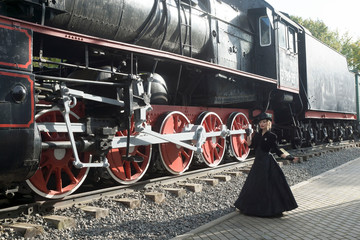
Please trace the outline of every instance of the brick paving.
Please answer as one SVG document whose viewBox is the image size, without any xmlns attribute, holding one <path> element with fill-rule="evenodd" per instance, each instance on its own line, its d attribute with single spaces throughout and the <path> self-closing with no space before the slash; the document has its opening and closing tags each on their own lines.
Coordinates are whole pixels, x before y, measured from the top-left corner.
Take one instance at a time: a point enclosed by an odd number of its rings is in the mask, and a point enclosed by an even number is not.
<svg viewBox="0 0 360 240">
<path fill-rule="evenodd" d="M 356 240 L 360 239 L 360 157 L 339 167 L 306 181 L 292 187 L 292 190 L 299 207 L 293 211 L 285 212 L 283 217 L 279 218 L 262 218 L 245 216 L 236 211 L 209 223 L 183 235 L 173 238 L 173 240 L 213 240 L 244 239 L 248 240 L 257 239 L 267 239 L 306 240 L 317 239 L 315 240 L 342 239 Z"/>
</svg>

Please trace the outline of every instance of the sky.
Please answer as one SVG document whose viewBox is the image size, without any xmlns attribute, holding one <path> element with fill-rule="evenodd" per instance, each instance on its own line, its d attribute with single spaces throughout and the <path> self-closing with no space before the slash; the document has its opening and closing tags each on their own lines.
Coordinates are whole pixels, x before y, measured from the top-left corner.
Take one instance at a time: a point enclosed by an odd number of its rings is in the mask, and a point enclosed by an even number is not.
<svg viewBox="0 0 360 240">
<path fill-rule="evenodd" d="M 328 26 L 331 31 L 337 31 L 342 35 L 347 31 L 351 37 L 352 36 L 354 41 L 359 40 L 360 38 L 360 0 L 288 0 L 265 0 L 269 3 L 276 9 L 280 11 L 285 12 L 291 15 L 302 17 L 304 19 L 309 18 L 313 20 L 321 20 Z"/>
</svg>

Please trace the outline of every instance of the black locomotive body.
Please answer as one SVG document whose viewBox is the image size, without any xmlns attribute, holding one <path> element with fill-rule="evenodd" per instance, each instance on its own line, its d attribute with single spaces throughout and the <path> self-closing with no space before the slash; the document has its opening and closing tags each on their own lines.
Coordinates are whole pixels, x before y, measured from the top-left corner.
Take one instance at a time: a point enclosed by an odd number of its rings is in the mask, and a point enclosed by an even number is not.
<svg viewBox="0 0 360 240">
<path fill-rule="evenodd" d="M 220 164 L 226 154 L 239 161 L 245 160 L 250 151 L 245 140 L 245 130 L 260 110 L 274 113 L 275 129 L 283 142 L 292 142 L 294 146 L 353 137 L 356 124 L 356 108 L 355 75 L 348 73 L 345 58 L 316 40 L 301 26 L 263 0 L 242 1 L 228 0 L 171 0 L 161 1 L 123 0 L 119 1 L 103 0 L 59 0 L 55 1 L 25 0 L 5 0 L 0 2 L 0 47 L 3 53 L 0 57 L 0 103 L 1 165 L 0 186 L 9 197 L 14 191 L 26 191 L 21 187 L 25 179 L 29 188 L 41 196 L 48 198 L 61 198 L 77 190 L 90 172 L 94 180 L 109 178 L 123 184 L 130 184 L 139 180 L 147 173 L 162 171 L 177 175 L 187 170 L 191 164 L 204 164 L 212 168 Z"/>
<path fill-rule="evenodd" d="M 1 25 L 1 36 L 2 34 L 0 63 L 1 67 L 0 74 L 1 78 L 0 105 L 0 137 L 1 141 L 0 146 L 1 153 L 0 160 L 0 187 L 11 185 L 15 180 L 20 181 L 24 181 L 30 177 L 37 170 L 39 162 L 41 139 L 36 127 L 34 118 L 35 102 L 34 91 L 35 85 L 34 74 L 31 72 L 32 68 L 32 31 L 27 29 L 19 29 L 13 26 L 12 25 Z"/>
</svg>

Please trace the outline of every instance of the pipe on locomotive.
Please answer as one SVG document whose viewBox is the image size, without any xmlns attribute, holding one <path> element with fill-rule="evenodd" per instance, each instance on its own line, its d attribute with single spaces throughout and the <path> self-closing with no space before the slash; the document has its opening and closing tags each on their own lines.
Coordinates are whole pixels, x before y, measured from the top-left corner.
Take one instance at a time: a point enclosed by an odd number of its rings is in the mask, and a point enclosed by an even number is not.
<svg viewBox="0 0 360 240">
<path fill-rule="evenodd" d="M 107 0 L 58 0 L 50 7 L 64 13 L 54 15 L 46 20 L 46 25 L 95 36 L 122 42 L 133 43 L 146 47 L 161 48 L 166 51 L 180 53 L 179 42 L 181 38 L 183 42 L 188 41 L 189 36 L 188 25 L 191 17 L 191 34 L 192 55 L 195 56 L 201 54 L 207 46 L 209 42 L 210 36 L 209 15 L 204 12 L 209 12 L 208 1 L 202 1 L 196 4 L 192 1 L 183 1 L 191 4 L 181 4 L 179 13 L 179 1 L 172 0 L 162 1 L 164 3 L 159 5 L 159 0 L 150 1 L 138 0 L 119 0 L 115 1 Z M 189 54 L 189 48 L 184 47 L 184 55 Z M 191 11 L 191 16 L 189 14 L 189 5 L 193 5 Z M 178 31 L 181 24 L 182 30 Z"/>
</svg>

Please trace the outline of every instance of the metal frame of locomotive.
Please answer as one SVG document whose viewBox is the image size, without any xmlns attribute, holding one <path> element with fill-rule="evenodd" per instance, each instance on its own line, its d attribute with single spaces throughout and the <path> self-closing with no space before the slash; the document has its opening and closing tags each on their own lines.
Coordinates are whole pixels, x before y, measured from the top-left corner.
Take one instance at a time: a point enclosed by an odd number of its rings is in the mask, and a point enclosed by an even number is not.
<svg viewBox="0 0 360 240">
<path fill-rule="evenodd" d="M 271 109 L 275 117 L 275 129 L 282 140 L 291 141 L 298 147 L 304 140 L 310 144 L 319 140 L 331 139 L 328 129 L 338 138 L 351 136 L 353 129 L 355 93 L 344 92 L 348 101 L 334 111 L 321 105 L 310 105 L 308 93 L 318 78 L 309 77 L 315 63 L 308 60 L 311 52 L 306 44 L 313 38 L 300 26 L 262 0 L 239 3 L 235 1 L 157 1 L 118 1 L 109 6 L 107 1 L 46 1 L 28 0 L 23 1 L 5 1 L 0 22 L 1 34 L 9 40 L 1 43 L 5 53 L 0 57 L 2 94 L 0 133 L 3 139 L 0 147 L 5 156 L 1 158 L 1 186 L 8 196 L 19 190 L 18 183 L 26 180 L 27 184 L 33 191 L 46 198 L 61 198 L 77 190 L 86 178 L 91 167 L 93 178 L 111 178 L 122 184 L 131 184 L 141 179 L 148 170 L 165 170 L 172 174 L 183 174 L 193 162 L 215 167 L 223 161 L 226 152 L 239 161 L 245 160 L 249 153 L 244 129 L 250 127 L 249 120 L 261 110 Z M 19 12 L 40 24 L 9 18 L 20 16 Z M 345 77 L 344 83 L 350 84 L 349 77 Z M 325 46 L 324 51 L 334 53 Z M 344 73 L 344 66 L 340 64 L 340 70 Z M 340 59 L 336 52 L 333 59 Z"/>
</svg>

